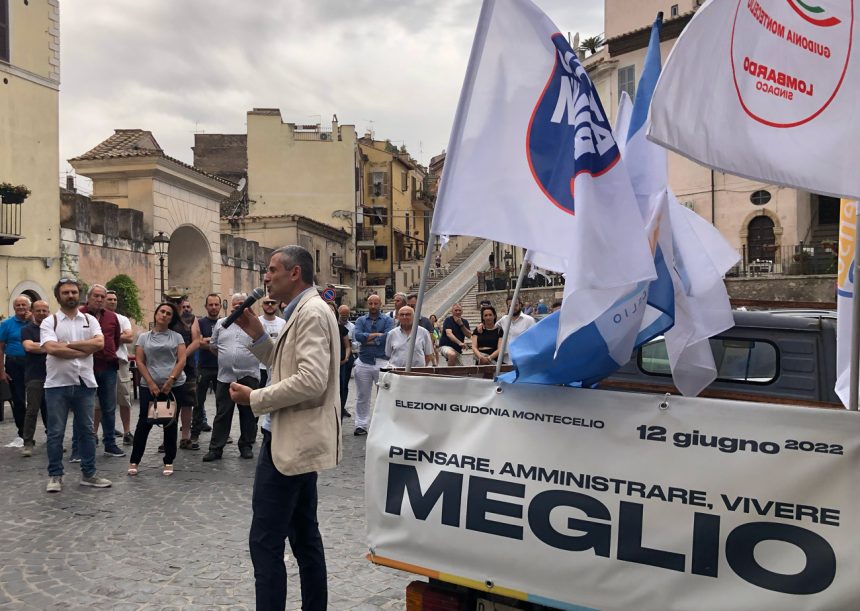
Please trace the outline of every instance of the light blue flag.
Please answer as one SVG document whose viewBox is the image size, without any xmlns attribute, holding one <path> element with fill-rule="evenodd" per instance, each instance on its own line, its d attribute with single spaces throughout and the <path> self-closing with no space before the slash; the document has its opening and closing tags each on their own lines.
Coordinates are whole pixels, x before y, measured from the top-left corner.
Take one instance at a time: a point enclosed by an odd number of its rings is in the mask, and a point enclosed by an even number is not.
<svg viewBox="0 0 860 611">
<path fill-rule="evenodd" d="M 627 134 L 624 156 L 632 185 L 644 219 L 649 222 L 649 228 L 652 235 L 652 243 L 656 245 L 655 262 L 658 278 L 649 284 L 647 306 L 642 326 L 636 340 L 638 346 L 662 334 L 674 324 L 675 313 L 673 280 L 668 268 L 673 262 L 671 226 L 668 219 L 669 215 L 661 195 L 668 186 L 667 154 L 665 149 L 647 140 L 646 136 L 649 125 L 648 114 L 651 101 L 661 70 L 660 33 L 662 25 L 662 13 L 659 13 L 652 26 L 649 44 L 636 93 Z"/>
</svg>

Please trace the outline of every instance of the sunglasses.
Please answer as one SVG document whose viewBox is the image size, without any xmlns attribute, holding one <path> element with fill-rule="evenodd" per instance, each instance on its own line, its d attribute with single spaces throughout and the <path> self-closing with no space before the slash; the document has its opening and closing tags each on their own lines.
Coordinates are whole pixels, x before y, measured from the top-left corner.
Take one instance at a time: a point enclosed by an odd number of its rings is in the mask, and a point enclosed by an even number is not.
<svg viewBox="0 0 860 611">
<path fill-rule="evenodd" d="M 275 301 L 265 301 L 264 300 L 263 305 L 277 305 L 277 302 Z"/>
</svg>

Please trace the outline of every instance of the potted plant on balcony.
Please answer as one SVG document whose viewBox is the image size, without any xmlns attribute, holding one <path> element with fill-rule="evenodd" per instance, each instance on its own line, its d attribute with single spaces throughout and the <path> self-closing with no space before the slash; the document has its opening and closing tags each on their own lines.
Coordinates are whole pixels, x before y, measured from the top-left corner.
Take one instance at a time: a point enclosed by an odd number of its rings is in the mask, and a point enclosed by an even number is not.
<svg viewBox="0 0 860 611">
<path fill-rule="evenodd" d="M 2 198 L 2 203 L 7 204 L 19 204 L 24 202 L 31 192 L 25 185 L 14 186 L 9 183 L 4 182 L 0 184 L 0 198 Z"/>
</svg>

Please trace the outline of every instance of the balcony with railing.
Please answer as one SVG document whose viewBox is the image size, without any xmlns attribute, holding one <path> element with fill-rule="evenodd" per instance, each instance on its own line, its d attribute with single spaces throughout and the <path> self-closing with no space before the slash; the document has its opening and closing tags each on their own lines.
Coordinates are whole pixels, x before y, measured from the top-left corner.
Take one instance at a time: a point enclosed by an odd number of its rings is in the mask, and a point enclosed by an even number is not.
<svg viewBox="0 0 860 611">
<path fill-rule="evenodd" d="M 518 276 L 518 271 L 511 268 L 504 270 L 497 268 L 477 273 L 479 291 L 489 291 L 500 290 L 512 291 L 516 285 Z M 538 272 L 532 277 L 526 276 L 523 281 L 522 288 L 564 287 L 564 280 L 563 275 L 549 272 L 545 274 Z"/>
<path fill-rule="evenodd" d="M 725 275 L 729 277 L 815 275 L 837 274 L 838 244 L 834 242 L 823 241 L 815 244 L 779 245 L 757 245 L 753 248 L 748 248 L 745 244 L 739 251 L 741 261 Z"/>
<path fill-rule="evenodd" d="M 0 206 L 0 245 L 12 245 L 22 238 L 21 231 L 21 219 L 22 203 L 2 203 Z"/>
<path fill-rule="evenodd" d="M 374 248 L 375 244 L 374 229 L 373 227 L 358 226 L 356 229 L 356 244 L 357 248 Z"/>
</svg>

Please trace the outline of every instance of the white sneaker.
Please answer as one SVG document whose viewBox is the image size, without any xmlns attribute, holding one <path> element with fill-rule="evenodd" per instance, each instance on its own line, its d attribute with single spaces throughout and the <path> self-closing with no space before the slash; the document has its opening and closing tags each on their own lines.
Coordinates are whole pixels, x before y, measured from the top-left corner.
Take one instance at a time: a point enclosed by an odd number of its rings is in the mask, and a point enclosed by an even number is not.
<svg viewBox="0 0 860 611">
<path fill-rule="evenodd" d="M 111 487 L 112 483 L 111 481 L 105 478 L 102 478 L 96 475 L 88 477 L 82 476 L 80 483 L 81 486 L 86 486 L 90 487 L 103 488 Z"/>
<path fill-rule="evenodd" d="M 50 493 L 54 493 L 62 491 L 62 476 L 50 476 L 46 488 L 46 492 Z"/>
</svg>

